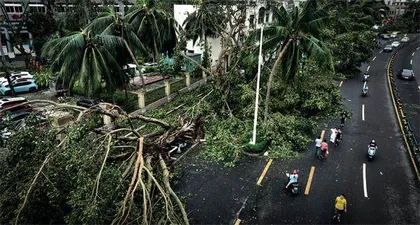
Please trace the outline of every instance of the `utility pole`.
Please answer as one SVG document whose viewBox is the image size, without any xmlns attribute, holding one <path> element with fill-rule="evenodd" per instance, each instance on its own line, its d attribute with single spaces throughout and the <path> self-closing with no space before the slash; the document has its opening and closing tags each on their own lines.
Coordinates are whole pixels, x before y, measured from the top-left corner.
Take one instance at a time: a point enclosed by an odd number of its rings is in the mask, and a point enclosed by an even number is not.
<svg viewBox="0 0 420 225">
<path fill-rule="evenodd" d="M 262 51 L 263 32 L 263 30 L 264 26 L 262 25 L 261 27 L 259 52 L 258 63 L 257 81 L 256 94 L 255 109 L 254 113 L 254 117 L 253 134 L 252 139 L 250 143 L 251 144 L 255 145 L 256 143 L 256 138 L 258 113 L 259 92 L 260 86 L 260 81 L 261 65 L 263 60 Z"/>
</svg>

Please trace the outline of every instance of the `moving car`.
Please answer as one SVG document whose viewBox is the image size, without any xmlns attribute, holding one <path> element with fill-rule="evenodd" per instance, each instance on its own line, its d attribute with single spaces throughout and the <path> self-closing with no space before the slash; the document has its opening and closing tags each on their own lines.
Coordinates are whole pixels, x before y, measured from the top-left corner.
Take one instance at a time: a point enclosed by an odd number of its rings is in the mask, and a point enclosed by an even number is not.
<svg viewBox="0 0 420 225">
<path fill-rule="evenodd" d="M 409 41 L 409 37 L 404 37 L 401 39 L 402 40 L 400 41 L 405 43 Z"/>
<path fill-rule="evenodd" d="M 392 52 L 393 48 L 392 45 L 386 45 L 383 50 L 385 52 Z"/>
<path fill-rule="evenodd" d="M 392 47 L 399 47 L 400 43 L 397 41 L 393 41 L 395 42 L 392 42 L 391 46 L 392 44 Z"/>
<path fill-rule="evenodd" d="M 25 80 L 27 81 L 15 82 L 13 83 L 13 87 L 16 93 L 29 92 L 34 92 L 38 90 L 38 86 L 35 82 L 34 80 Z M 0 86 L 0 94 L 5 95 L 9 95 L 12 93 L 10 87 L 8 83 L 7 85 Z"/>
<path fill-rule="evenodd" d="M 401 70 L 399 74 L 399 78 L 409 80 L 413 80 L 414 78 L 414 74 L 413 70 L 406 69 L 402 69 L 404 70 Z"/>
</svg>

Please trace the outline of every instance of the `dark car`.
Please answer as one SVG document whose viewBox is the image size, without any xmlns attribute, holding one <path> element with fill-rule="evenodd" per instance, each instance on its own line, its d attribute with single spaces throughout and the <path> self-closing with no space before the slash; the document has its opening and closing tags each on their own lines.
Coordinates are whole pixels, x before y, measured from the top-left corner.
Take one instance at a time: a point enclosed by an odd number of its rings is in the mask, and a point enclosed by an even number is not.
<svg viewBox="0 0 420 225">
<path fill-rule="evenodd" d="M 393 48 L 392 45 L 386 45 L 383 50 L 385 52 L 392 52 Z"/>
<path fill-rule="evenodd" d="M 405 69 L 404 69 L 400 71 L 399 74 L 399 78 L 407 80 L 413 80 L 414 78 L 414 74 L 413 70 Z"/>
<path fill-rule="evenodd" d="M 85 98 L 79 98 L 77 102 L 76 103 L 77 106 L 80 106 L 88 108 L 98 105 L 98 104 L 103 101 L 101 100 L 96 100 Z"/>
</svg>

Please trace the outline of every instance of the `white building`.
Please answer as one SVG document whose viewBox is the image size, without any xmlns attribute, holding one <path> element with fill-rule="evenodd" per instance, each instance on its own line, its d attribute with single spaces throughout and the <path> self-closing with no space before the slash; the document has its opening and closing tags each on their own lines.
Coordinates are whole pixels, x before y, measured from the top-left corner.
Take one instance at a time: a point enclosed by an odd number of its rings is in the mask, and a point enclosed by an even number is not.
<svg viewBox="0 0 420 225">
<path fill-rule="evenodd" d="M 264 24 L 270 24 L 273 20 L 273 16 L 271 11 L 267 6 L 267 1 L 263 0 L 250 0 L 250 4 L 246 12 L 246 17 L 244 30 L 248 31 L 251 29 L 258 29 Z M 193 5 L 174 5 L 174 18 L 178 23 L 182 25 L 188 16 L 190 14 L 197 10 L 198 7 Z M 222 49 L 220 36 L 219 38 L 214 38 L 208 37 L 207 40 L 210 47 L 211 57 L 211 64 L 214 65 L 216 64 L 220 53 Z M 190 39 L 187 43 L 187 50 L 199 54 L 203 54 L 204 50 L 204 47 L 201 40 L 198 40 L 194 46 L 192 41 Z M 276 0 L 280 3 L 287 8 L 293 6 L 298 6 L 308 0 L 296 0 L 292 1 L 282 0 Z"/>
</svg>

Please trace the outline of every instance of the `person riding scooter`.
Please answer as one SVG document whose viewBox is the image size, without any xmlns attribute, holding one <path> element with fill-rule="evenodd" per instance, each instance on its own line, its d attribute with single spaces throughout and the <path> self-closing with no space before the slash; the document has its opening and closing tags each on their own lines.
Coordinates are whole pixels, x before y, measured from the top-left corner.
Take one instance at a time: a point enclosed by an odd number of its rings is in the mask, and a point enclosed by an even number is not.
<svg viewBox="0 0 420 225">
<path fill-rule="evenodd" d="M 285 188 L 289 188 L 290 185 L 294 183 L 297 183 L 298 179 L 298 170 L 293 170 L 292 174 L 286 173 L 286 175 L 289 179 L 289 181 Z"/>
<path fill-rule="evenodd" d="M 371 141 L 368 146 L 369 147 L 375 147 L 373 148 L 377 149 L 377 145 L 374 139 L 372 140 Z"/>
<path fill-rule="evenodd" d="M 368 81 L 369 75 L 366 71 L 365 74 L 363 76 L 363 80 L 364 82 Z"/>
</svg>

